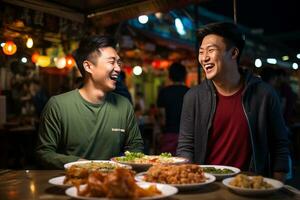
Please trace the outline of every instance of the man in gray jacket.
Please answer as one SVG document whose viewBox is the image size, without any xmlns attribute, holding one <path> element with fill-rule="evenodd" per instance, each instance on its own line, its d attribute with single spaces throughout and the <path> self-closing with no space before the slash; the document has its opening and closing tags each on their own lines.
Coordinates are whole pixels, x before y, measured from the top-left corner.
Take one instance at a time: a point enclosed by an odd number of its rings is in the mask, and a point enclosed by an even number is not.
<svg viewBox="0 0 300 200">
<path fill-rule="evenodd" d="M 237 167 L 244 171 L 251 171 L 261 175 L 273 177 L 283 181 L 288 170 L 288 160 L 289 152 L 288 147 L 287 130 L 285 126 L 280 107 L 279 99 L 272 87 L 251 74 L 242 70 L 239 66 L 239 61 L 245 42 L 236 25 L 229 23 L 214 23 L 206 26 L 200 30 L 199 35 L 200 46 L 199 53 L 199 61 L 207 78 L 199 85 L 189 90 L 185 96 L 183 105 L 181 118 L 179 142 L 177 150 L 178 155 L 188 158 L 192 162 L 203 164 L 228 165 Z"/>
</svg>

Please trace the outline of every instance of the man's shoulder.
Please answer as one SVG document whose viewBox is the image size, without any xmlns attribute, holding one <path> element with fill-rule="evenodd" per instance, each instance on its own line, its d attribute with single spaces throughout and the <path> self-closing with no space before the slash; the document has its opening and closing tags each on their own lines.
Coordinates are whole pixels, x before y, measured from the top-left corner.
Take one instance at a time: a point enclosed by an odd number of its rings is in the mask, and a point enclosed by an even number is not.
<svg viewBox="0 0 300 200">
<path fill-rule="evenodd" d="M 70 98 L 74 98 L 74 97 L 78 91 L 79 90 L 76 89 L 63 93 L 53 96 L 53 98 L 60 99 Z"/>
<path fill-rule="evenodd" d="M 48 104 L 52 105 L 54 104 L 58 105 L 60 104 L 64 104 L 64 102 L 68 103 L 69 104 L 70 102 L 75 100 L 76 98 L 76 92 L 79 92 L 76 90 L 71 90 L 73 91 L 66 92 L 61 94 L 55 95 L 50 98 L 48 102 Z"/>
<path fill-rule="evenodd" d="M 202 81 L 199 85 L 197 85 L 192 87 L 187 91 L 186 95 L 193 95 L 198 94 L 205 93 L 209 91 L 210 91 L 210 86 L 208 84 L 207 80 Z"/>
</svg>

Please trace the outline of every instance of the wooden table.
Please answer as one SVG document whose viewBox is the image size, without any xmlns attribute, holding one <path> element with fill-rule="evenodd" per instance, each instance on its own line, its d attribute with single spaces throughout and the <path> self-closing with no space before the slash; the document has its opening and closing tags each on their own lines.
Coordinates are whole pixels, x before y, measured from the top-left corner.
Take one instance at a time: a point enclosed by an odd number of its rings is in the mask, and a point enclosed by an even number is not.
<svg viewBox="0 0 300 200">
<path fill-rule="evenodd" d="M 9 127 L 11 128 L 0 127 L 0 169 L 2 168 L 23 169 L 27 166 L 34 165 L 34 159 L 35 147 L 37 136 L 37 131 L 35 127 L 31 126 L 18 126 L 16 127 Z"/>
<path fill-rule="evenodd" d="M 23 200 L 31 200 L 35 199 L 44 200 L 59 200 L 72 199 L 65 195 L 65 189 L 49 184 L 48 181 L 51 178 L 59 176 L 64 175 L 64 171 L 56 170 L 22 170 L 18 171 L 0 171 L 0 200 L 10 200 L 14 199 Z M 199 190 L 181 193 L 181 192 L 167 199 L 170 200 L 226 200 L 245 199 L 249 200 L 254 199 L 258 199 L 258 197 L 248 197 L 240 196 L 231 192 L 220 182 L 214 182 L 214 183 L 207 185 Z M 271 195 L 260 198 L 259 199 L 287 200 L 292 199 L 296 199 L 296 197 L 286 193 L 282 191 L 279 191 Z"/>
</svg>

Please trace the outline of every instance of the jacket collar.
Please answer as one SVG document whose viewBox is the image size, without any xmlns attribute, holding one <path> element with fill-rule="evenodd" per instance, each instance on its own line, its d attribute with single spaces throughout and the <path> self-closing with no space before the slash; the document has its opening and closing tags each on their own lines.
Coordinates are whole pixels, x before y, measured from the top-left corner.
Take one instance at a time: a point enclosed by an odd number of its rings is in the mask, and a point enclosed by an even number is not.
<svg viewBox="0 0 300 200">
<path fill-rule="evenodd" d="M 245 89 L 244 91 L 252 85 L 258 83 L 262 81 L 259 77 L 256 76 L 247 69 L 243 69 L 239 70 L 241 74 L 245 81 Z M 213 90 L 215 93 L 216 91 L 215 87 L 212 81 L 205 78 L 205 83 L 207 91 L 208 90 Z"/>
</svg>

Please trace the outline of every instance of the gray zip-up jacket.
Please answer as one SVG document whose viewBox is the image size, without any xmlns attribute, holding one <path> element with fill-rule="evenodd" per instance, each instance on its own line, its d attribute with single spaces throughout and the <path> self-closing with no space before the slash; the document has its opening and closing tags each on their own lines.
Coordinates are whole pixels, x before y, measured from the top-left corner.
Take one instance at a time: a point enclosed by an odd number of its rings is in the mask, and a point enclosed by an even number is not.
<svg viewBox="0 0 300 200">
<path fill-rule="evenodd" d="M 274 171 L 279 172 L 288 172 L 288 159 L 289 155 L 288 144 L 288 131 L 285 125 L 280 106 L 280 102 L 275 90 L 271 86 L 249 73 L 244 74 L 245 80 L 245 87 L 242 96 L 243 107 L 249 127 L 252 151 L 252 155 L 249 170 L 265 176 L 271 176 Z M 205 164 L 207 144 L 216 108 L 216 93 L 212 81 L 208 80 L 204 80 L 201 84 L 190 89 L 185 95 L 184 100 L 181 117 L 179 141 L 176 155 L 188 158 L 192 162 L 201 164 Z"/>
</svg>

